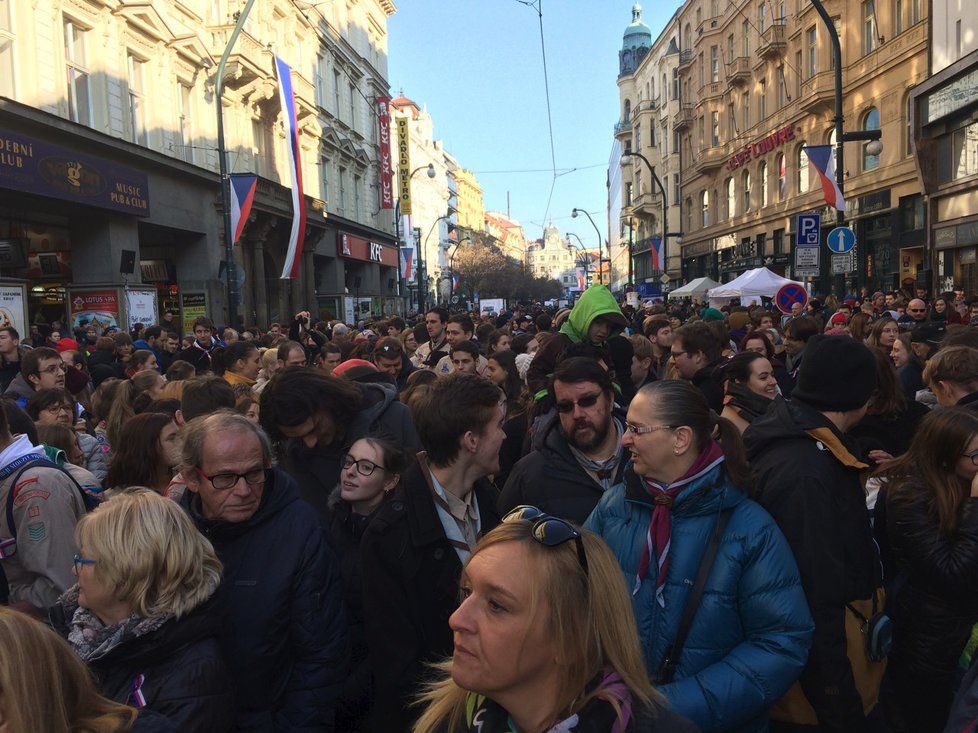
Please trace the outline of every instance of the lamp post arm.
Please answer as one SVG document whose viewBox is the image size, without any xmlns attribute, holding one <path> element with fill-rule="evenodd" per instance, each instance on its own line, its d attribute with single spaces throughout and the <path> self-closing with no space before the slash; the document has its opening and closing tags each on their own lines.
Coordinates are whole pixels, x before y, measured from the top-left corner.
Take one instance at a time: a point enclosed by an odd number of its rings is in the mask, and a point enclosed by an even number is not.
<svg viewBox="0 0 978 733">
<path fill-rule="evenodd" d="M 834 125 L 836 137 L 836 180 L 839 190 L 844 193 L 843 189 L 845 169 L 844 162 L 844 136 L 843 91 L 842 56 L 840 40 L 834 22 L 820 0 L 811 0 L 812 5 L 821 18 L 829 37 L 834 65 L 834 82 L 835 86 L 834 105 Z M 845 213 L 837 210 L 837 225 L 842 226 L 845 220 Z"/>
</svg>

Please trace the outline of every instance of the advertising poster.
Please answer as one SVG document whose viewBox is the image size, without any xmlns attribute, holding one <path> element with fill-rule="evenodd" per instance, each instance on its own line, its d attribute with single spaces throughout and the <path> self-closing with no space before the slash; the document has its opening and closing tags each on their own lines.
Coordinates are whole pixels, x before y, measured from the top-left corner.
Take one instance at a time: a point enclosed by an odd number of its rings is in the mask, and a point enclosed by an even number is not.
<svg viewBox="0 0 978 733">
<path fill-rule="evenodd" d="M 156 291 L 148 289 L 131 289 L 126 291 L 126 315 L 128 327 L 130 331 L 134 325 L 138 323 L 146 327 L 158 322 Z"/>
<path fill-rule="evenodd" d="M 26 318 L 24 302 L 24 286 L 17 284 L 4 285 L 0 283 L 0 327 L 13 326 L 23 338 L 28 331 L 26 324 Z"/>
<path fill-rule="evenodd" d="M 205 292 L 183 292 L 181 295 L 181 313 L 185 331 L 190 329 L 195 319 L 202 316 L 207 316 L 207 298 Z"/>
<path fill-rule="evenodd" d="M 119 291 L 113 287 L 108 289 L 87 290 L 83 291 L 72 289 L 69 296 L 70 306 L 70 319 L 72 328 L 91 324 L 102 328 L 111 327 L 120 328 L 120 314 Z"/>
<path fill-rule="evenodd" d="M 355 326 L 359 320 L 370 320 L 372 317 L 372 298 L 368 297 L 348 297 L 344 299 L 345 301 L 345 323 Z"/>
</svg>

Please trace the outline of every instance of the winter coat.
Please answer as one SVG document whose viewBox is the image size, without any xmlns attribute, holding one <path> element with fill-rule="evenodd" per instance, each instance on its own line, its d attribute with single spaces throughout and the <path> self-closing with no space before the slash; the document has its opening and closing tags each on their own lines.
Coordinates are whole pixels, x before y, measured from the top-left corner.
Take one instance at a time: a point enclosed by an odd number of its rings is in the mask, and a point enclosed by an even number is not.
<svg viewBox="0 0 978 733">
<path fill-rule="evenodd" d="M 118 361 L 113 353 L 105 350 L 95 349 L 91 353 L 88 359 L 88 370 L 91 375 L 93 387 L 97 387 L 102 382 L 109 378 L 125 379 L 126 377 L 124 366 Z"/>
<path fill-rule="evenodd" d="M 705 398 L 710 408 L 718 414 L 724 409 L 724 397 L 725 393 L 722 379 L 716 372 L 718 367 L 727 360 L 721 357 L 695 372 L 691 380 L 692 384 L 699 389 Z"/>
<path fill-rule="evenodd" d="M 323 528 L 311 508 L 301 500 L 294 479 L 274 468 L 268 474 L 259 508 L 251 518 L 238 524 L 203 518 L 198 494 L 187 492 L 180 501 L 204 536 L 208 537 L 224 567 L 223 581 L 213 600 L 223 619 L 220 642 L 234 679 L 236 699 L 236 731 L 321 733 L 334 731 L 334 709 L 344 682 L 347 660 L 347 638 L 338 565 L 327 543 Z"/>
<path fill-rule="evenodd" d="M 154 631 L 114 646 L 105 654 L 88 662 L 102 695 L 120 704 L 133 704 L 131 697 L 135 682 L 141 674 L 143 681 L 139 688 L 146 700 L 145 708 L 166 717 L 182 733 L 222 733 L 230 730 L 234 716 L 234 703 L 231 679 L 217 642 L 222 621 L 209 601 L 180 619 L 171 619 Z M 76 594 L 69 593 L 50 609 L 49 618 L 53 628 L 67 639 L 74 613 L 78 606 Z"/>
<path fill-rule="evenodd" d="M 185 361 L 193 365 L 197 375 L 213 370 L 213 349 L 220 345 L 218 341 L 212 339 L 211 345 L 205 350 L 197 346 L 196 342 L 186 349 L 181 350 L 174 356 L 173 361 Z"/>
<path fill-rule="evenodd" d="M 94 436 L 84 433 L 77 433 L 79 445 L 84 457 L 84 467 L 93 474 L 100 483 L 104 482 L 107 472 L 107 468 L 106 453 L 103 449 L 103 444 Z"/>
<path fill-rule="evenodd" d="M 574 306 L 570 314 L 556 335 L 548 340 L 546 344 L 537 351 L 527 373 L 527 383 L 532 393 L 536 394 L 548 387 L 549 379 L 561 357 L 570 345 L 585 342 L 591 325 L 598 316 L 609 316 L 620 322 L 611 331 L 609 338 L 620 334 L 627 322 L 618 304 L 606 286 L 594 285 L 587 289 Z M 614 361 L 606 340 L 605 344 L 595 345 L 602 350 L 606 363 L 611 367 Z"/>
<path fill-rule="evenodd" d="M 360 542 L 372 516 L 362 516 L 354 513 L 349 504 L 341 499 L 339 485 L 329 496 L 330 515 L 327 539 L 339 561 L 345 610 L 351 647 L 350 670 L 344 682 L 342 694 L 338 704 L 336 724 L 337 730 L 352 733 L 363 730 L 363 720 L 372 702 L 374 685 L 373 673 L 368 660 L 367 641 L 364 629 L 364 604 L 360 558 Z"/>
<path fill-rule="evenodd" d="M 871 414 L 867 414 L 860 423 L 849 431 L 849 436 L 857 442 L 863 455 L 868 454 L 871 450 L 881 449 L 893 456 L 899 456 L 906 452 L 921 420 L 930 411 L 926 406 L 914 400 L 909 400 L 904 409 L 894 417 Z"/>
<path fill-rule="evenodd" d="M 501 517 L 518 505 L 532 505 L 550 514 L 581 524 L 586 520 L 604 493 L 604 489 L 587 473 L 574 456 L 562 432 L 558 415 L 554 412 L 545 417 L 533 436 L 531 452 L 515 464 L 500 495 L 498 506 Z M 621 459 L 615 473 L 615 485 L 623 480 L 626 461 Z M 616 419 L 624 421 L 624 411 L 616 410 Z"/>
<path fill-rule="evenodd" d="M 707 731 L 767 731 L 767 711 L 802 673 L 812 636 L 813 626 L 790 547 L 769 515 L 732 485 L 721 464 L 694 475 L 676 497 L 671 512 L 671 539 L 664 608 L 656 601 L 656 562 L 631 597 L 647 669 L 651 676 L 658 672 L 668 647 L 674 641 L 701 558 L 722 510 L 732 510 L 700 604 L 679 659 L 674 681 L 659 687 L 674 710 Z M 617 556 L 629 588 L 634 587 L 654 507 L 650 494 L 629 466 L 624 482 L 606 493 L 584 526 L 602 537 Z"/>
<path fill-rule="evenodd" d="M 789 403 L 778 397 L 763 416 L 754 421 L 743 435 L 751 467 L 754 498 L 771 514 L 792 547 L 815 624 L 815 633 L 809 660 L 800 682 L 804 693 L 826 731 L 859 731 L 865 726 L 863 704 L 855 684 L 847 652 L 845 623 L 847 602 L 870 598 L 880 583 L 880 569 L 859 472 L 868 466 L 857 459 L 858 446 L 834 427 L 825 416 L 797 399 Z"/>
<path fill-rule="evenodd" d="M 296 480 L 301 498 L 314 507 L 325 524 L 329 521 L 329 496 L 339 481 L 342 459 L 351 443 L 368 434 L 380 434 L 387 437 L 409 454 L 420 450 L 420 443 L 408 408 L 398 401 L 396 388 L 391 384 L 355 382 L 362 395 L 360 410 L 345 430 L 344 434 L 330 445 L 309 447 L 301 440 L 294 439 L 286 442 L 281 468 Z"/>
<path fill-rule="evenodd" d="M 360 551 L 364 598 L 364 609 L 370 661 L 376 680 L 377 688 L 369 731 L 409 731 L 419 710 L 408 706 L 420 690 L 419 684 L 428 674 L 427 664 L 445 659 L 453 654 L 453 635 L 447 621 L 459 604 L 459 582 L 462 566 L 457 553 L 447 538 L 421 466 L 416 462 L 403 476 L 400 485 L 374 515 L 363 536 Z M 498 492 L 489 481 L 481 479 L 473 486 L 480 513 L 482 535 L 500 523 L 496 507 Z"/>
<path fill-rule="evenodd" d="M 26 404 L 35 391 L 33 387 L 25 378 L 22 374 L 18 374 L 10 383 L 4 392 L 4 396 L 15 400 L 22 409 L 26 408 Z"/>
<path fill-rule="evenodd" d="M 18 361 L 8 361 L 4 358 L 0 356 L 0 390 L 5 390 L 10 384 L 20 373 L 20 360 L 26 352 L 25 347 L 17 347 L 18 355 Z"/>
</svg>

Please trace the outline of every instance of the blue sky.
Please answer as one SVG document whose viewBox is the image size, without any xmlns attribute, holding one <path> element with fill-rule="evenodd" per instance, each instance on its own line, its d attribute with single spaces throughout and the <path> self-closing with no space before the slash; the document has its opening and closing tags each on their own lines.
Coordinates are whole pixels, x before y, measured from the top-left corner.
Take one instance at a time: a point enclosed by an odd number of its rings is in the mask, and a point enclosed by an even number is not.
<svg viewBox="0 0 978 733">
<path fill-rule="evenodd" d="M 631 21 L 631 3 L 620 0 L 541 0 L 557 169 L 580 169 L 558 177 L 547 214 L 553 177 L 538 16 L 536 9 L 515 0 L 397 0 L 398 12 L 389 19 L 389 80 L 394 97 L 402 88 L 405 95 L 428 108 L 434 120 L 435 134 L 464 167 L 475 171 L 483 187 L 486 209 L 506 211 L 506 193 L 510 193 L 510 214 L 522 223 L 528 239 L 541 238 L 545 215 L 563 232 L 576 232 L 588 248 L 597 245 L 597 235 L 586 218 L 570 218 L 573 207 L 588 209 L 606 238 L 606 175 L 614 124 L 618 119 L 617 59 L 623 31 Z M 656 36 L 680 2 L 668 0 L 662 4 L 646 3 L 643 18 Z M 491 172 L 542 169 L 536 173 L 495 173 Z"/>
</svg>

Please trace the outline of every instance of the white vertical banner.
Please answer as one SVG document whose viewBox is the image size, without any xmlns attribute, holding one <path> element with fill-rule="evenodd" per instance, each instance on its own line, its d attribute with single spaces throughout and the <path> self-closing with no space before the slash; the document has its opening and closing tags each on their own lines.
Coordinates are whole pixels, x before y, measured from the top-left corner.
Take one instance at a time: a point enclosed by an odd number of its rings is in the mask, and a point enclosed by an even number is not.
<svg viewBox="0 0 978 733">
<path fill-rule="evenodd" d="M 158 319 L 156 291 L 151 289 L 126 289 L 125 297 L 126 301 L 126 320 L 129 331 L 138 323 L 145 327 L 156 324 Z"/>
</svg>

